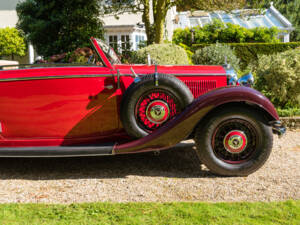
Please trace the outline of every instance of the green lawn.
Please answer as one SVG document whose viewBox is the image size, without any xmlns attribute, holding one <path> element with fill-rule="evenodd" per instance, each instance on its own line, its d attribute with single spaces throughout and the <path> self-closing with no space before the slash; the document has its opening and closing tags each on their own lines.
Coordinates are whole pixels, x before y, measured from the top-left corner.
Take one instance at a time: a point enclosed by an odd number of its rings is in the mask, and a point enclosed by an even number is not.
<svg viewBox="0 0 300 225">
<path fill-rule="evenodd" d="M 252 224 L 300 224 L 300 201 L 289 201 L 285 202 L 261 203 L 219 203 L 215 204 L 205 203 L 169 203 L 165 204 L 155 203 L 130 203 L 126 204 L 108 203 L 76 204 L 66 205 L 25 204 L 4 204 L 0 205 L 0 224 L 96 224 L 195 224 Z"/>
</svg>

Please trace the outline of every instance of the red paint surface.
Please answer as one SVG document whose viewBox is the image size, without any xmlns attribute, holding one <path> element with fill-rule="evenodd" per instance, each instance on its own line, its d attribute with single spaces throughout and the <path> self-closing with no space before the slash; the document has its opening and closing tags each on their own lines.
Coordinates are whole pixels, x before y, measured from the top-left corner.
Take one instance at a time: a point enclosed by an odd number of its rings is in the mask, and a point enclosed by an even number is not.
<svg viewBox="0 0 300 225">
<path fill-rule="evenodd" d="M 99 143 L 111 141 L 125 142 L 129 139 L 124 133 L 119 118 L 119 108 L 123 94 L 133 81 L 131 67 L 139 75 L 154 73 L 156 66 L 136 65 L 111 65 L 99 47 L 96 41 L 91 39 L 107 67 L 95 66 L 77 66 L 34 68 L 9 70 L 0 70 L 0 121 L 2 128 L 0 136 L 0 146 L 5 147 L 64 145 Z M 195 82 L 200 81 L 204 84 L 209 81 L 215 82 L 215 88 L 226 86 L 226 77 L 224 68 L 220 66 L 158 66 L 158 72 L 176 75 L 180 80 Z M 200 90 L 198 86 L 193 90 L 196 97 L 210 90 L 211 88 Z M 117 70 L 121 71 L 120 84 L 121 89 L 117 89 Z"/>
</svg>

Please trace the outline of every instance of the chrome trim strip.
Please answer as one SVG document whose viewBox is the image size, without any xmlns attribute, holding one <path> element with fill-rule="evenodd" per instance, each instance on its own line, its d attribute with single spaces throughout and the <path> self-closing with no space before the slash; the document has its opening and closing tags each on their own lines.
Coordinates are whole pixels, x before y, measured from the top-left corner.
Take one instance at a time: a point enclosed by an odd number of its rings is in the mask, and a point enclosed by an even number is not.
<svg viewBox="0 0 300 225">
<path fill-rule="evenodd" d="M 217 73 L 213 74 L 171 74 L 169 75 L 178 76 L 227 76 L 225 75 L 227 74 L 223 73 L 218 74 L 220 73 Z"/>
<path fill-rule="evenodd" d="M 213 74 L 179 74 L 165 73 L 167 74 L 175 76 L 227 76 L 226 73 L 222 73 L 218 74 L 219 73 Z M 123 74 L 120 76 L 132 76 L 132 74 Z M 146 75 L 151 74 L 153 73 L 150 73 L 146 74 L 137 74 L 140 75 Z"/>
<path fill-rule="evenodd" d="M 0 79 L 0 82 L 5 82 L 20 81 L 37 80 L 57 79 L 64 79 L 81 78 L 87 78 L 104 77 L 111 77 L 114 75 L 110 74 L 91 74 L 87 75 L 60 75 L 47 76 L 35 77 L 29 77 L 11 78 L 6 78 Z"/>
</svg>

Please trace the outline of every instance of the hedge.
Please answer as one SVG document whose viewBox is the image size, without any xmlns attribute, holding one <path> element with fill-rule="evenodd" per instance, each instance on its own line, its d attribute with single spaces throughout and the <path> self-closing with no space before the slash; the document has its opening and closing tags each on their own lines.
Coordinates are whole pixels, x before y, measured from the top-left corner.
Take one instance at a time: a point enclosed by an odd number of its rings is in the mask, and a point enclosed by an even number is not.
<svg viewBox="0 0 300 225">
<path fill-rule="evenodd" d="M 241 61 L 241 66 L 242 68 L 246 68 L 250 63 L 256 63 L 259 55 L 269 55 L 282 52 L 299 47 L 300 47 L 300 42 L 291 42 L 287 43 L 225 43 L 230 46 L 234 49 L 237 56 Z M 211 44 L 193 44 L 191 50 L 196 53 L 196 50 L 201 49 Z"/>
</svg>

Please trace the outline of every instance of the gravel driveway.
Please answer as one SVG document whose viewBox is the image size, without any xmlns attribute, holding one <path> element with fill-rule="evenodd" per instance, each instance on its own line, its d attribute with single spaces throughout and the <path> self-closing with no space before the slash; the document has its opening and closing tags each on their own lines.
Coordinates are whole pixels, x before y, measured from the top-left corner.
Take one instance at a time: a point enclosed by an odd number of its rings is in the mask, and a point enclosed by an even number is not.
<svg viewBox="0 0 300 225">
<path fill-rule="evenodd" d="M 247 177 L 239 178 L 229 178 L 215 177 L 206 169 L 200 165 L 191 143 L 177 149 L 166 150 L 156 157 L 153 153 L 107 157 L 79 158 L 45 159 L 0 159 L 0 203 L 14 202 L 53 203 L 62 203 L 108 201 L 118 202 L 139 201 L 163 202 L 168 201 L 210 201 L 214 202 L 221 201 L 269 201 L 291 199 L 300 199 L 300 130 L 296 131 L 288 131 L 286 136 L 281 139 L 275 138 L 275 145 L 271 156 L 266 165 L 257 172 Z"/>
</svg>

